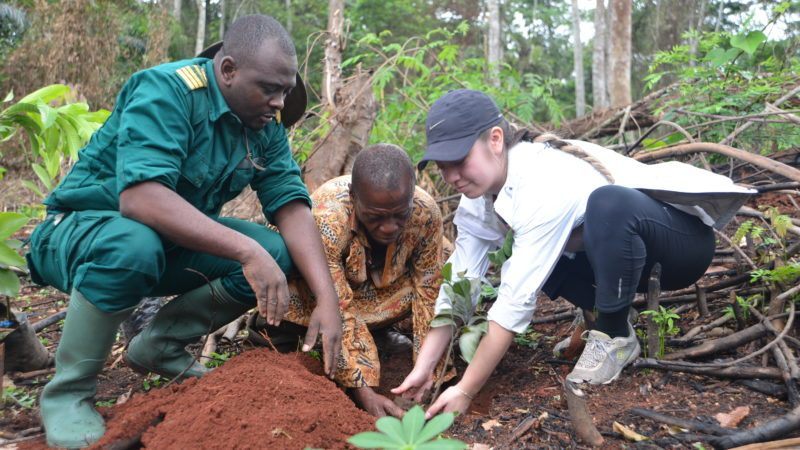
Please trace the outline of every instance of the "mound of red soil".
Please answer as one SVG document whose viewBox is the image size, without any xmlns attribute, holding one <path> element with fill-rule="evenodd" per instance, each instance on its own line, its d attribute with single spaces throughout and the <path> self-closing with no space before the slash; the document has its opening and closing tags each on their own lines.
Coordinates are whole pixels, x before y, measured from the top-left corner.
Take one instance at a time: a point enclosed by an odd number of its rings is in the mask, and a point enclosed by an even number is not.
<svg viewBox="0 0 800 450">
<path fill-rule="evenodd" d="M 374 428 L 374 419 L 356 406 L 333 382 L 322 376 L 311 373 L 298 354 L 285 355 L 263 349 L 243 353 L 199 380 L 191 380 L 136 396 L 124 404 L 112 408 L 108 411 L 106 436 L 94 446 L 100 448 L 129 441 L 132 445 L 140 436 L 144 448 L 171 449 L 190 449 L 279 448 L 286 449 L 323 448 L 327 449 L 346 448 L 346 439 L 351 435 Z"/>
</svg>

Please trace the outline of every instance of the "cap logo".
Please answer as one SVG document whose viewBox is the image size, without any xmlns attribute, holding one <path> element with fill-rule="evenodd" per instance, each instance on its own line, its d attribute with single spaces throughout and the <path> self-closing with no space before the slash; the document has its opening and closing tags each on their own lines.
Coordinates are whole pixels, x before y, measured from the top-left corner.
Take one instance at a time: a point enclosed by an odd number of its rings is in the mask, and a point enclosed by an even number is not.
<svg viewBox="0 0 800 450">
<path fill-rule="evenodd" d="M 446 119 L 442 119 L 429 127 L 429 132 L 433 130 L 434 128 L 443 123 Z"/>
</svg>

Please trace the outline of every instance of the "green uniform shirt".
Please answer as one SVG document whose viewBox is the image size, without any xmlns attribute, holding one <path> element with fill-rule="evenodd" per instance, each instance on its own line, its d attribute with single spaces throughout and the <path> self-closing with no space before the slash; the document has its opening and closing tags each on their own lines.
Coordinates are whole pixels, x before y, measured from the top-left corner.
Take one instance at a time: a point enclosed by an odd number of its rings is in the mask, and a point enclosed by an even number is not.
<svg viewBox="0 0 800 450">
<path fill-rule="evenodd" d="M 223 204 L 235 197 L 249 184 L 257 194 L 267 220 L 273 222 L 274 212 L 290 201 L 301 199 L 310 204 L 308 192 L 301 179 L 299 167 L 293 159 L 283 125 L 273 121 L 257 132 L 246 128 L 229 108 L 217 85 L 212 60 L 199 58 L 160 65 L 134 74 L 120 92 L 114 111 L 81 152 L 79 160 L 57 188 L 44 202 L 49 208 L 61 211 L 80 210 L 119 210 L 119 194 L 128 187 L 144 181 L 156 181 L 173 190 L 207 216 L 219 214 Z M 252 158 L 247 158 L 246 140 L 249 146 Z M 253 161 L 265 170 L 254 168 Z"/>
</svg>

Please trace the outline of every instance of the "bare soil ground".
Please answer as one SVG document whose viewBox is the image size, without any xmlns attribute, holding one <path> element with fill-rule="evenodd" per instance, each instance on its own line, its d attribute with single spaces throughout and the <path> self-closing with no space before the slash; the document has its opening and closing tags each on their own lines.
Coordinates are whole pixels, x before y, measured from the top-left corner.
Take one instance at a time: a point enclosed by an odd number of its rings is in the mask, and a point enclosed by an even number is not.
<svg viewBox="0 0 800 450">
<path fill-rule="evenodd" d="M 313 374 L 293 356 L 280 356 L 261 349 L 233 358 L 204 380 L 163 387 L 167 380 L 136 374 L 122 363 L 123 339 L 118 340 L 101 375 L 96 400 L 101 411 L 109 418 L 109 440 L 125 438 L 112 432 L 127 411 L 162 411 L 166 404 L 177 418 L 179 411 L 189 418 L 169 429 L 166 417 L 140 440 L 146 448 L 233 448 L 242 447 L 291 448 L 312 445 L 324 448 L 342 448 L 346 436 L 371 429 L 372 420 L 363 415 L 341 391 L 325 379 Z M 495 448 L 585 448 L 572 429 L 561 387 L 564 377 L 571 369 L 570 362 L 553 359 L 552 347 L 570 333 L 569 320 L 534 325 L 528 337 L 514 344 L 468 412 L 447 433 L 480 449 L 480 444 Z M 717 425 L 714 415 L 748 405 L 750 412 L 737 427 L 748 429 L 784 414 L 790 407 L 787 400 L 755 392 L 735 382 L 719 378 L 627 368 L 617 382 L 589 390 L 588 408 L 606 441 L 602 448 L 690 448 L 693 442 L 674 438 L 675 428 L 630 414 L 630 408 L 646 408 L 681 418 Z M 43 442 L 38 415 L 38 396 L 51 374 L 36 375 L 14 373 L 4 376 L 5 400 L 0 416 L 0 447 L 41 448 Z M 22 291 L 12 302 L 14 309 L 25 312 L 32 324 L 66 308 L 67 296 L 52 289 L 32 285 L 25 279 Z M 411 354 L 399 354 L 383 359 L 382 392 L 399 384 L 411 367 Z M 337 410 L 354 419 L 350 422 L 340 422 L 315 410 L 324 390 Z M 551 301 L 543 297 L 535 317 L 544 317 L 569 307 L 565 300 Z M 39 333 L 40 340 L 54 353 L 61 333 L 58 323 Z M 615 421 L 650 439 L 633 444 L 611 429 Z M 683 332 L 710 319 L 699 319 L 695 309 L 690 309 L 676 322 Z M 769 203 L 796 217 L 797 207 L 782 194 L 770 195 Z M 316 441 L 299 438 L 325 425 L 334 440 Z M 197 440 L 181 442 L 155 439 L 158 428 L 168 429 L 168 440 L 181 433 Z M 289 380 L 300 384 L 296 395 L 275 396 Z M 713 317 L 727 304 L 725 298 L 709 302 Z M 725 356 L 741 356 L 760 347 L 749 345 L 730 352 Z M 221 349 L 235 353 L 249 349 L 241 345 Z M 458 360 L 459 375 L 463 374 L 464 363 Z M 522 424 L 531 425 L 521 433 Z M 202 425 L 192 428 L 189 422 Z M 797 336 L 797 325 L 791 334 Z M 789 437 L 800 436 L 798 431 Z"/>
</svg>

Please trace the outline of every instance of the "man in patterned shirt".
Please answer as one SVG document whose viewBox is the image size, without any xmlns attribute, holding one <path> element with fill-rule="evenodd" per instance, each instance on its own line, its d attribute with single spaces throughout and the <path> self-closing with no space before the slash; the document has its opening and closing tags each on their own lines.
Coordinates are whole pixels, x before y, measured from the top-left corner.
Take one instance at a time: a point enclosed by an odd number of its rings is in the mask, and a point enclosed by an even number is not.
<svg viewBox="0 0 800 450">
<path fill-rule="evenodd" d="M 433 307 L 441 283 L 442 245 L 442 216 L 434 199 L 415 184 L 415 173 L 410 159 L 401 148 L 390 144 L 378 144 L 366 148 L 355 158 L 352 176 L 343 176 L 330 180 L 318 188 L 312 195 L 314 217 L 321 232 L 329 267 L 339 299 L 343 323 L 342 353 L 334 379 L 349 390 L 357 404 L 375 416 L 402 415 L 403 410 L 373 389 L 380 382 L 380 362 L 372 331 L 387 327 L 411 315 L 413 324 L 413 348 L 415 357 L 433 316 Z M 290 308 L 284 320 L 305 326 L 316 302 L 304 282 L 296 280 L 290 283 Z"/>
</svg>

